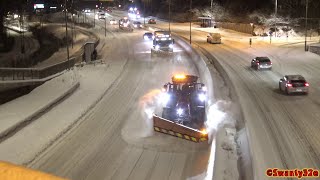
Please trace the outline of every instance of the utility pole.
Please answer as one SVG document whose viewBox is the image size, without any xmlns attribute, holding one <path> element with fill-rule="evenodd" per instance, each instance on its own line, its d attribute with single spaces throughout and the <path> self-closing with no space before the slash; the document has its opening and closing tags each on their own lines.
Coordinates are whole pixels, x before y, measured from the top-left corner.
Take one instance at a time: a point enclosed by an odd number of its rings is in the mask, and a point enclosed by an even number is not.
<svg viewBox="0 0 320 180">
<path fill-rule="evenodd" d="M 145 3 L 147 2 L 143 1 L 144 5 L 144 28 L 145 26 L 145 13 L 146 15 L 145 7 Z"/>
<path fill-rule="evenodd" d="M 68 39 L 68 29 L 67 25 L 68 27 L 67 20 L 67 0 L 65 0 L 65 20 L 66 34 L 66 39 L 67 53 L 68 68 L 69 70 L 70 68 L 69 54 Z"/>
<path fill-rule="evenodd" d="M 277 0 L 275 0 L 275 37 L 278 37 L 276 36 L 277 28 L 277 4 L 278 4 Z"/>
<path fill-rule="evenodd" d="M 192 10 L 191 12 L 192 8 L 192 0 L 190 0 L 190 45 L 191 43 L 191 30 L 192 16 Z"/>
<path fill-rule="evenodd" d="M 170 27 L 171 19 L 171 0 L 169 0 L 169 31 L 171 31 Z"/>
<path fill-rule="evenodd" d="M 306 7 L 305 22 L 305 51 L 308 51 L 307 44 L 307 27 L 308 23 L 307 25 L 308 11 L 308 0 L 306 0 Z"/>
<path fill-rule="evenodd" d="M 106 27 L 106 17 L 103 19 L 105 19 L 105 38 L 106 36 L 107 33 L 106 32 L 107 32 Z"/>
<path fill-rule="evenodd" d="M 74 45 L 73 41 L 74 37 L 74 21 L 73 6 L 73 0 L 72 0 L 71 9 L 71 22 L 72 20 L 71 27 L 71 38 L 72 36 L 71 40 L 72 38 L 71 44 L 72 42 L 72 48 L 73 50 L 73 45 Z"/>
<path fill-rule="evenodd" d="M 94 18 L 93 23 L 93 27 L 95 27 L 95 17 L 96 13 L 95 12 L 95 7 L 94 9 L 94 13 L 93 20 Z"/>
<path fill-rule="evenodd" d="M 213 13 L 213 0 L 211 0 L 211 13 Z"/>
</svg>

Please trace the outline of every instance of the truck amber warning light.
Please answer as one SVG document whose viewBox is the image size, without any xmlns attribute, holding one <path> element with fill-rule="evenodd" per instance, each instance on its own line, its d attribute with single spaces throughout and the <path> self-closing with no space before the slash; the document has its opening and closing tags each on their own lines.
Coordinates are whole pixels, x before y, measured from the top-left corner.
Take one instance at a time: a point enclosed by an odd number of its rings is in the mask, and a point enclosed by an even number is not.
<svg viewBox="0 0 320 180">
<path fill-rule="evenodd" d="M 319 176 L 319 170 L 310 168 L 298 169 L 283 169 L 273 168 L 269 168 L 268 170 L 267 168 L 266 174 L 268 177 L 281 178 L 288 177 L 301 179 L 304 178 L 318 178 Z"/>
</svg>

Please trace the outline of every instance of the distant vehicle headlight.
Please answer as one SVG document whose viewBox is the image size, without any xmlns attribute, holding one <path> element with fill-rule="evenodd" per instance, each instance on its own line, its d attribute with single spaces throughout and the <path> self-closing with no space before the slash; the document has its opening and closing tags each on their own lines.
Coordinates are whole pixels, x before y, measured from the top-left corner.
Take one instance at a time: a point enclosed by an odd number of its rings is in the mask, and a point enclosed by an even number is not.
<svg viewBox="0 0 320 180">
<path fill-rule="evenodd" d="M 199 96 L 198 96 L 200 101 L 202 101 L 202 102 L 206 100 L 206 98 L 205 94 L 199 94 Z"/>
<path fill-rule="evenodd" d="M 157 50 L 159 50 L 160 46 L 158 45 L 156 45 L 155 48 Z"/>
<path fill-rule="evenodd" d="M 144 38 L 146 40 L 148 40 L 149 39 L 147 35 L 145 35 Z"/>
<path fill-rule="evenodd" d="M 177 115 L 181 116 L 183 113 L 183 109 L 182 108 L 178 108 L 177 111 Z"/>
<path fill-rule="evenodd" d="M 134 27 L 137 27 L 137 25 L 134 25 Z"/>
<path fill-rule="evenodd" d="M 173 48 L 173 44 L 171 44 L 170 43 L 169 48 Z"/>
</svg>

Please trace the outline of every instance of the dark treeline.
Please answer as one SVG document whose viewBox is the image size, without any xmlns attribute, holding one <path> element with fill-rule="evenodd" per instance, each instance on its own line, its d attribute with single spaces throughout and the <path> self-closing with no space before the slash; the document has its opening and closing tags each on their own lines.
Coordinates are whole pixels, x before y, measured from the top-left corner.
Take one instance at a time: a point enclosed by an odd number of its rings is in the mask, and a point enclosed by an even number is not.
<svg viewBox="0 0 320 180">
<path fill-rule="evenodd" d="M 227 10 L 232 14 L 237 15 L 244 15 L 249 14 L 256 11 L 264 12 L 270 14 L 274 13 L 275 9 L 275 4 L 276 0 L 213 0 L 213 2 L 219 4 Z M 172 12 L 184 12 L 189 9 L 190 0 L 138 0 L 136 1 L 142 8 L 144 1 L 146 4 L 147 10 L 151 12 L 166 12 L 168 8 L 168 3 L 171 1 Z M 284 16 L 289 16 L 295 18 L 304 17 L 305 15 L 306 0 L 278 0 L 278 13 Z M 308 12 L 308 16 L 312 18 L 320 18 L 320 0 L 308 0 L 308 5 L 309 9 Z M 193 0 L 192 3 L 193 8 L 206 8 L 210 7 L 211 1 L 209 0 Z"/>
</svg>

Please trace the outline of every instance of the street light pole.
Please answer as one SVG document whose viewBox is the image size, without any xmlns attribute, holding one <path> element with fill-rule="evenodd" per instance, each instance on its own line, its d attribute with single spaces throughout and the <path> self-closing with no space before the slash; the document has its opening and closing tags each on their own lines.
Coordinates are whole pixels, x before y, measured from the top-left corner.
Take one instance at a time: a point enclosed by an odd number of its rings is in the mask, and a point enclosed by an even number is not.
<svg viewBox="0 0 320 180">
<path fill-rule="evenodd" d="M 277 1 L 279 0 L 275 0 L 275 36 L 276 38 L 277 24 L 277 6 L 278 2 Z"/>
<path fill-rule="evenodd" d="M 144 5 L 144 28 L 145 26 L 145 17 L 146 13 L 145 8 L 145 3 L 147 2 L 143 1 Z"/>
<path fill-rule="evenodd" d="M 190 0 L 190 45 L 191 43 L 191 29 L 192 15 L 192 11 L 191 13 L 192 7 L 192 0 Z"/>
<path fill-rule="evenodd" d="M 103 19 L 105 19 L 105 38 L 107 33 L 106 32 L 107 31 L 106 28 L 106 17 Z"/>
<path fill-rule="evenodd" d="M 67 0 L 65 0 L 65 20 L 66 34 L 66 39 L 67 53 L 68 68 L 69 70 L 70 67 L 69 54 L 68 39 L 68 29 L 67 25 L 68 27 L 67 20 Z"/>
<path fill-rule="evenodd" d="M 306 0 L 306 7 L 305 22 L 305 51 L 308 51 L 307 46 L 307 21 L 308 15 L 307 17 L 308 13 L 308 0 Z"/>
<path fill-rule="evenodd" d="M 169 32 L 171 29 L 170 30 L 171 19 L 171 0 L 169 0 Z"/>
</svg>

